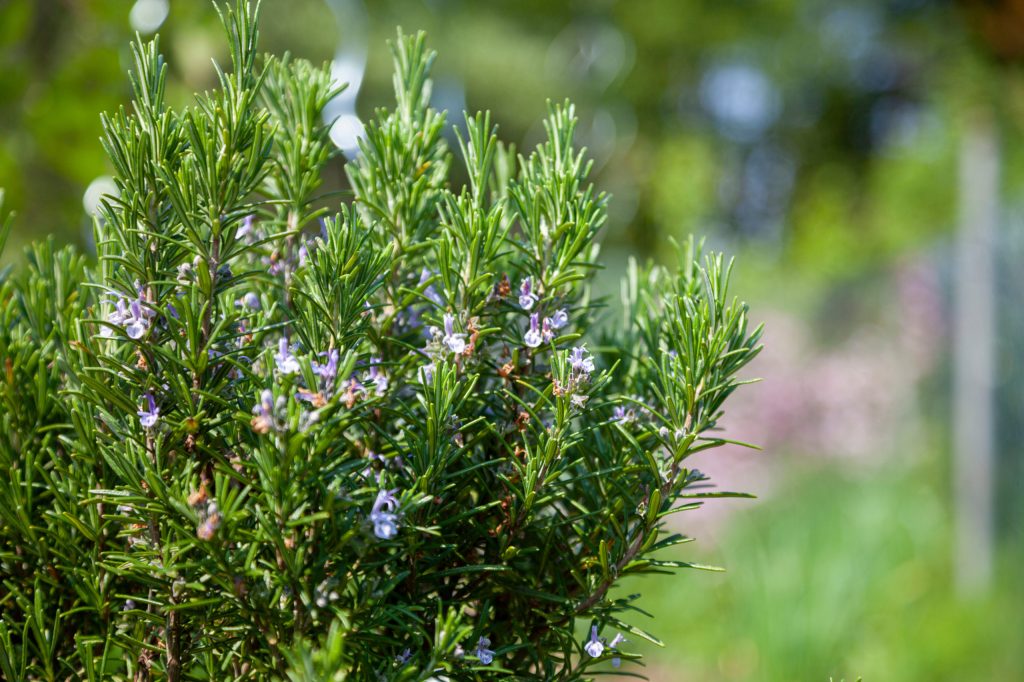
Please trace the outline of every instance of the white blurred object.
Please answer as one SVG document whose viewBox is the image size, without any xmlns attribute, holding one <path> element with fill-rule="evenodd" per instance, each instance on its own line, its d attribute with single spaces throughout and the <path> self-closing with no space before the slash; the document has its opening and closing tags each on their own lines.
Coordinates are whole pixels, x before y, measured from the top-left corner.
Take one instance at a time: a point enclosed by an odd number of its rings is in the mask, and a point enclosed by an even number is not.
<svg viewBox="0 0 1024 682">
<path fill-rule="evenodd" d="M 101 204 L 101 200 L 105 195 L 116 196 L 118 195 L 117 187 L 113 179 L 109 176 L 104 175 L 96 178 L 89 184 L 84 193 L 83 198 L 83 206 L 86 212 L 90 216 L 94 216 L 98 214 Z"/>
<path fill-rule="evenodd" d="M 359 154 L 359 140 L 363 135 L 365 128 L 358 116 L 353 113 L 344 113 L 337 117 L 331 127 L 329 135 L 333 143 L 342 151 L 346 158 L 351 159 Z"/>
<path fill-rule="evenodd" d="M 975 111 L 967 124 L 960 147 L 959 225 L 955 254 L 953 386 L 953 415 L 954 572 L 958 589 L 963 596 L 975 596 L 987 591 L 992 578 L 994 545 L 995 409 L 994 391 L 996 366 L 995 347 L 996 318 L 994 242 L 999 216 L 999 185 L 1000 165 L 998 125 L 991 111 Z"/>
<path fill-rule="evenodd" d="M 367 61 L 367 48 L 366 37 L 369 29 L 366 8 L 360 0 L 327 0 L 328 5 L 336 15 L 341 34 L 340 45 L 331 63 L 332 77 L 335 85 L 347 84 L 346 88 L 323 108 L 323 117 L 326 122 L 331 123 L 330 138 L 349 160 L 359 155 L 358 142 L 364 132 L 364 126 L 356 111 L 356 102 L 365 72 Z"/>
<path fill-rule="evenodd" d="M 704 107 L 712 116 L 721 133 L 740 142 L 750 142 L 761 136 L 778 118 L 782 109 L 782 99 L 778 90 L 764 71 L 752 64 L 741 62 L 728 62 L 714 65 L 705 72 L 700 85 L 700 98 Z"/>
<path fill-rule="evenodd" d="M 169 13 L 169 0 L 137 0 L 129 12 L 129 21 L 133 30 L 146 34 L 155 32 L 165 21 Z"/>
</svg>

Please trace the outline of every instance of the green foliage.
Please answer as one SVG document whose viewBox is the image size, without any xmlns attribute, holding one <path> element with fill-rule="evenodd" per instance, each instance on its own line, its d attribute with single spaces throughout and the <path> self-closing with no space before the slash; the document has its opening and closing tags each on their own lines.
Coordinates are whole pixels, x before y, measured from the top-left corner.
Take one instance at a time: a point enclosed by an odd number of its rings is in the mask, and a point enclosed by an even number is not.
<svg viewBox="0 0 1024 682">
<path fill-rule="evenodd" d="M 326 68 L 257 54 L 256 13 L 242 0 L 220 11 L 230 45 L 231 70 L 216 69 L 219 86 L 180 110 L 165 102 L 166 67 L 154 41 L 135 45 L 134 106 L 103 117 L 103 142 L 115 169 L 117 196 L 106 197 L 95 225 L 96 263 L 44 243 L 31 251 L 25 273 L 3 280 L 0 358 L 5 368 L 0 458 L 13 475 L 0 486 L 0 668 L 9 679 L 498 679 L 584 679 L 611 661 L 638 659 L 611 629 L 658 641 L 632 623 L 633 601 L 608 595 L 623 577 L 709 566 L 653 558 L 652 553 L 689 539 L 665 530 L 666 516 L 728 493 L 708 492 L 686 457 L 727 442 L 713 433 L 740 371 L 759 351 L 760 329 L 748 330 L 746 307 L 727 296 L 729 265 L 691 241 L 678 249 L 679 271 L 634 268 L 624 291 L 624 320 L 601 329 L 590 289 L 607 199 L 588 182 L 590 164 L 575 145 L 572 104 L 551 106 L 544 143 L 525 157 L 499 143 L 488 113 L 469 115 L 459 141 L 469 186 L 451 188 L 443 116 L 429 107 L 431 53 L 422 35 L 394 40 L 396 109 L 378 111 L 349 170 L 355 199 L 329 218 L 317 191 L 331 151 L 320 111 L 337 91 Z M 595 633 L 581 643 L 579 625 Z"/>
<path fill-rule="evenodd" d="M 1018 643 L 1024 620 L 1020 610 L 1019 551 L 1006 553 L 991 594 L 976 600 L 964 600 L 951 591 L 949 513 L 941 479 L 925 468 L 895 465 L 883 476 L 820 470 L 800 477 L 754 510 L 737 511 L 735 522 L 720 535 L 720 546 L 708 554 L 729 564 L 742 561 L 744 569 L 708 581 L 703 590 L 681 591 L 663 583 L 633 581 L 622 586 L 626 590 L 644 589 L 640 605 L 665 624 L 664 637 L 687 645 L 649 652 L 652 670 L 667 668 L 677 671 L 675 679 L 757 680 L 896 679 L 912 682 L 1009 680 L 1018 678 L 1024 659 Z"/>
</svg>

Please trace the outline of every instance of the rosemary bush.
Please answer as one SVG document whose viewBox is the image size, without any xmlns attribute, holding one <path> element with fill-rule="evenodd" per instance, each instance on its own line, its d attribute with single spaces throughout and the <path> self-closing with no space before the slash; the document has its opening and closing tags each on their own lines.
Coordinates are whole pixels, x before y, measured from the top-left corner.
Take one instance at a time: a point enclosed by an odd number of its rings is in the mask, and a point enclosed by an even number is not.
<svg viewBox="0 0 1024 682">
<path fill-rule="evenodd" d="M 328 68 L 258 54 L 255 10 L 242 1 L 221 11 L 231 48 L 231 70 L 217 70 L 220 87 L 178 111 L 164 101 L 165 66 L 154 41 L 135 45 L 134 108 L 103 116 L 103 142 L 113 164 L 118 193 L 106 198 L 95 224 L 95 259 L 45 241 L 29 250 L 26 265 L 4 275 L 0 295 L 0 573 L 0 676 L 7 680 L 480 679 L 583 679 L 611 665 L 635 665 L 628 638 L 654 638 L 637 627 L 634 600 L 611 590 L 625 576 L 709 567 L 654 558 L 655 552 L 690 540 L 666 529 L 666 517 L 718 496 L 686 457 L 727 442 L 713 433 L 740 369 L 757 354 L 760 330 L 748 331 L 746 306 L 727 298 L 728 269 L 720 255 L 703 256 L 692 241 L 679 248 L 677 269 L 631 267 L 623 287 L 621 319 L 590 295 L 606 201 L 587 181 L 589 162 L 573 144 L 575 117 L 569 103 L 551 107 L 546 140 L 525 157 L 498 141 L 488 113 L 467 116 L 458 151 L 468 185 L 451 187 L 444 114 L 429 108 L 431 54 L 420 35 L 394 41 L 396 107 L 377 111 L 347 172 L 354 197 L 329 216 L 318 187 L 333 153 L 320 112 L 336 93 Z"/>
</svg>

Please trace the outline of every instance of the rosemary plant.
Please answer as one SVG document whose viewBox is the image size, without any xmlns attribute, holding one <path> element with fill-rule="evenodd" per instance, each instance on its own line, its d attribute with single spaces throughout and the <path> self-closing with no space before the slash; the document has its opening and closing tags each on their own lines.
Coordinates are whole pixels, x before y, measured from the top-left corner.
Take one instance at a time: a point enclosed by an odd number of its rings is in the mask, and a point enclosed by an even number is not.
<svg viewBox="0 0 1024 682">
<path fill-rule="evenodd" d="M 499 141 L 488 113 L 467 116 L 456 155 L 445 147 L 445 114 L 430 108 L 432 54 L 419 35 L 393 41 L 395 108 L 377 111 L 347 172 L 354 197 L 329 216 L 319 187 L 333 152 L 320 112 L 337 91 L 327 68 L 258 54 L 255 9 L 242 1 L 220 9 L 231 47 L 231 70 L 218 69 L 219 87 L 183 110 L 169 107 L 164 96 L 166 68 L 155 41 L 134 45 L 134 107 L 103 116 L 103 142 L 113 165 L 118 193 L 105 199 L 94 228 L 96 259 L 42 242 L 0 284 L 0 675 L 7 680 L 271 680 L 584 679 L 613 666 L 636 667 L 631 639 L 656 639 L 639 627 L 635 599 L 613 589 L 626 576 L 710 567 L 656 558 L 664 549 L 690 540 L 668 528 L 668 516 L 731 493 L 713 492 L 686 458 L 728 441 L 714 433 L 739 372 L 757 353 L 760 330 L 748 330 L 747 308 L 727 296 L 729 266 L 691 241 L 679 248 L 675 268 L 631 266 L 623 290 L 621 319 L 608 319 L 590 293 L 607 199 L 587 182 L 590 163 L 574 145 L 575 117 L 570 103 L 551 106 L 546 140 L 525 157 Z M 464 165 L 465 187 L 449 183 L 452 163 Z"/>
</svg>

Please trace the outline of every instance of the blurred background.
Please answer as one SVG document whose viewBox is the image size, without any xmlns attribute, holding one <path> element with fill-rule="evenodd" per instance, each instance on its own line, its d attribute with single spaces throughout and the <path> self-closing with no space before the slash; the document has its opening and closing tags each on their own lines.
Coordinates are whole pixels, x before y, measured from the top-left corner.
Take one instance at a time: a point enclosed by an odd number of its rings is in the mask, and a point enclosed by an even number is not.
<svg viewBox="0 0 1024 682">
<path fill-rule="evenodd" d="M 763 445 L 764 451 L 723 451 L 696 462 L 725 489 L 755 492 L 759 500 L 720 500 L 701 510 L 669 517 L 698 543 L 674 548 L 673 557 L 725 565 L 729 573 L 695 573 L 633 581 L 620 595 L 638 591 L 664 649 L 632 636 L 625 648 L 647 655 L 645 674 L 654 680 L 1024 680 L 1024 542 L 1024 313 L 1024 161 L 1021 125 L 1024 108 L 1024 3 L 1020 0 L 715 0 L 545 1 L 397 0 L 263 0 L 262 47 L 327 63 L 351 87 L 330 106 L 338 148 L 352 151 L 366 116 L 391 100 L 389 39 L 397 26 L 426 30 L 439 55 L 435 69 L 434 106 L 454 112 L 490 107 L 505 139 L 524 149 L 538 142 L 547 99 L 572 98 L 581 118 L 579 136 L 595 159 L 595 182 L 612 195 L 599 288 L 614 297 L 627 257 L 660 258 L 669 239 L 695 233 L 739 258 L 733 289 L 767 325 L 765 351 L 748 373 L 766 380 L 739 392 L 725 419 L 729 435 Z M 19 244 L 49 234 L 85 245 L 90 211 L 110 185 L 97 113 L 128 103 L 129 39 L 159 32 L 170 66 L 170 99 L 185 105 L 193 92 L 215 85 L 210 59 L 228 60 L 219 24 L 207 0 L 0 0 L 0 185 L 17 216 L 9 260 Z M 344 182 L 340 161 L 329 172 L 336 187 Z"/>
</svg>

